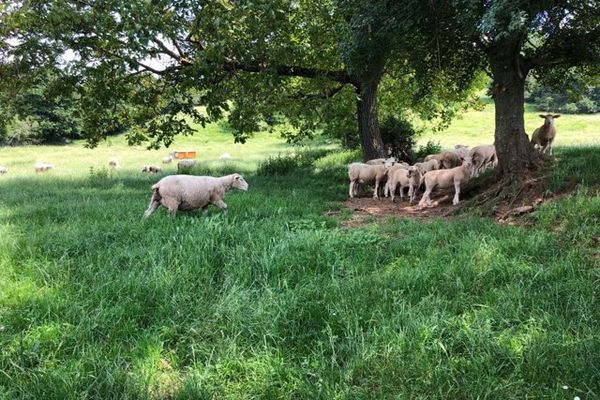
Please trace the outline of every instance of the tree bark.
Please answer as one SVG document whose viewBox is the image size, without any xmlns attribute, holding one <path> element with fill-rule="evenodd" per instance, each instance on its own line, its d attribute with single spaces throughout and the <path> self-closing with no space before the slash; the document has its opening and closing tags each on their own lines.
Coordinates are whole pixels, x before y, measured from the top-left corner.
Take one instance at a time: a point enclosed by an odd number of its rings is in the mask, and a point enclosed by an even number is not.
<svg viewBox="0 0 600 400">
<path fill-rule="evenodd" d="M 523 176 L 524 172 L 533 170 L 539 166 L 539 156 L 535 152 L 524 129 L 524 100 L 525 80 L 528 70 L 520 54 L 520 45 L 516 38 L 511 42 L 499 43 L 491 49 L 488 55 L 493 77 L 493 86 L 492 91 L 495 104 L 495 143 L 498 160 L 498 173 L 501 178 L 518 179 Z"/>
<path fill-rule="evenodd" d="M 383 143 L 379 128 L 378 117 L 377 92 L 383 71 L 383 68 L 367 77 L 358 77 L 357 98 L 357 118 L 359 135 L 364 161 L 385 156 Z"/>
</svg>

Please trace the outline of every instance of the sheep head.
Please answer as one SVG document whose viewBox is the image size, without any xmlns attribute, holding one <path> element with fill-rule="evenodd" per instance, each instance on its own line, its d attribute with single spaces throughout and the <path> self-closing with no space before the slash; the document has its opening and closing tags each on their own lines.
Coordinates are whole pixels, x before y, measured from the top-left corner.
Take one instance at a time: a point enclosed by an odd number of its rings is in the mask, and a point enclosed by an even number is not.
<svg viewBox="0 0 600 400">
<path fill-rule="evenodd" d="M 551 114 L 545 114 L 547 115 L 540 114 L 539 117 L 544 119 L 544 125 L 548 125 L 549 126 L 553 125 L 554 121 L 554 119 L 558 118 L 561 116 L 558 114 L 555 115 Z"/>
<path fill-rule="evenodd" d="M 237 174 L 233 174 L 232 188 L 233 187 L 243 191 L 247 191 L 248 189 L 248 184 L 245 180 L 241 175 L 236 173 Z"/>
</svg>

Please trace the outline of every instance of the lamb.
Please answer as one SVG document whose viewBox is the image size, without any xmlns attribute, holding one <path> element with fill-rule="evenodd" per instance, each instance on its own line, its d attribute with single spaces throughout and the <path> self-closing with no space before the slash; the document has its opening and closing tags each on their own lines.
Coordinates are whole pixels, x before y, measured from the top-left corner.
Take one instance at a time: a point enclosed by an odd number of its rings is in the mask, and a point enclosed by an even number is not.
<svg viewBox="0 0 600 400">
<path fill-rule="evenodd" d="M 162 163 L 164 164 L 168 164 L 172 162 L 173 160 L 173 156 L 170 155 L 162 158 Z"/>
<path fill-rule="evenodd" d="M 453 205 L 459 204 L 460 186 L 466 184 L 470 178 L 472 173 L 472 160 L 468 155 L 463 161 L 462 165 L 451 169 L 447 169 L 431 171 L 423 176 L 426 188 L 425 192 L 419 204 L 421 208 L 425 205 L 431 205 L 431 201 L 430 196 L 431 192 L 435 187 L 446 188 L 450 187 L 454 184 L 455 192 L 453 201 Z"/>
<path fill-rule="evenodd" d="M 366 164 L 373 165 L 381 165 L 391 161 L 392 160 L 397 163 L 399 164 L 403 164 L 408 165 L 407 163 L 403 162 L 399 162 L 393 157 L 389 157 L 391 158 L 384 158 L 372 159 L 367 161 Z"/>
<path fill-rule="evenodd" d="M 45 172 L 49 170 L 54 168 L 54 165 L 49 163 L 45 163 L 39 162 L 35 164 L 34 167 L 35 172 Z"/>
<path fill-rule="evenodd" d="M 161 172 L 161 168 L 157 166 L 153 165 L 146 165 L 142 167 L 141 172 L 148 173 L 157 173 Z"/>
<path fill-rule="evenodd" d="M 8 173 L 8 169 L 6 167 L 2 166 L 0 166 L 0 175 L 3 175 Z"/>
<path fill-rule="evenodd" d="M 116 169 L 120 168 L 120 163 L 118 159 L 114 158 L 112 159 L 110 159 L 108 163 L 109 167 Z"/>
<path fill-rule="evenodd" d="M 184 159 L 186 160 L 182 160 L 177 163 L 177 167 L 178 171 L 179 171 L 190 168 L 196 165 L 196 160 Z"/>
<path fill-rule="evenodd" d="M 389 182 L 390 184 L 390 179 L 394 172 L 399 169 L 403 169 L 405 170 L 409 168 L 410 166 L 406 163 L 397 163 L 392 166 L 388 168 L 387 178 L 386 180 L 386 184 L 384 188 L 384 195 L 385 197 L 389 197 L 391 188 Z"/>
<path fill-rule="evenodd" d="M 427 161 L 416 163 L 414 165 L 419 171 L 421 175 L 422 175 L 430 171 L 440 169 L 440 162 L 436 159 L 434 158 Z"/>
<path fill-rule="evenodd" d="M 422 182 L 422 175 L 420 171 L 417 167 L 413 166 L 406 169 L 398 169 L 390 174 L 389 182 L 389 186 L 391 193 L 391 201 L 394 202 L 396 188 L 400 185 L 399 191 L 401 202 L 403 199 L 403 192 L 405 187 L 409 188 L 408 194 L 410 203 L 414 203 L 416 193 Z"/>
<path fill-rule="evenodd" d="M 390 158 L 383 164 L 373 165 L 362 163 L 351 163 L 348 167 L 348 175 L 350 180 L 349 191 L 349 195 L 352 199 L 357 194 L 358 190 L 358 183 L 366 183 L 368 184 L 375 183 L 375 190 L 372 198 L 378 198 L 378 192 L 380 183 L 387 177 L 388 168 L 395 164 L 395 159 Z"/>
<path fill-rule="evenodd" d="M 474 147 L 470 150 L 469 154 L 472 160 L 473 168 L 473 174 L 475 177 L 490 167 L 494 168 L 497 164 L 498 160 L 497 159 L 496 150 L 494 145 L 483 145 Z"/>
<path fill-rule="evenodd" d="M 531 140 L 531 144 L 542 153 L 546 153 L 547 150 L 549 156 L 552 156 L 552 147 L 556 134 L 556 129 L 554 125 L 554 119 L 561 117 L 558 114 L 554 115 L 550 114 L 544 115 L 538 115 L 544 119 L 544 124 L 533 132 Z"/>
<path fill-rule="evenodd" d="M 201 208 L 206 214 L 208 205 L 212 204 L 223 210 L 227 211 L 227 205 L 223 200 L 225 193 L 232 188 L 234 188 L 244 191 L 248 191 L 248 184 L 240 174 L 236 173 L 221 177 L 200 176 L 182 175 L 173 175 L 162 178 L 159 182 L 152 186 L 153 193 L 148 207 L 143 216 L 147 218 L 161 205 L 167 208 L 170 215 L 174 216 L 178 210 L 185 211 L 189 211 Z"/>
</svg>

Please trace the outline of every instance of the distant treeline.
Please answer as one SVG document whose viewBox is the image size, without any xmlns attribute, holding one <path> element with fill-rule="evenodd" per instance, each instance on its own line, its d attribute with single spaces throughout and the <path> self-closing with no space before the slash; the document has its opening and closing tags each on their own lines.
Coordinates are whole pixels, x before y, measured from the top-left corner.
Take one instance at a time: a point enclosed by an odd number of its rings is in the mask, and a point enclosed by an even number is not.
<svg viewBox="0 0 600 400">
<path fill-rule="evenodd" d="M 600 87 L 584 83 L 574 80 L 567 80 L 558 88 L 545 85 L 533 79 L 529 79 L 527 83 L 526 94 L 526 103 L 534 105 L 537 110 L 555 113 L 576 114 L 588 114 L 600 112 Z"/>
</svg>

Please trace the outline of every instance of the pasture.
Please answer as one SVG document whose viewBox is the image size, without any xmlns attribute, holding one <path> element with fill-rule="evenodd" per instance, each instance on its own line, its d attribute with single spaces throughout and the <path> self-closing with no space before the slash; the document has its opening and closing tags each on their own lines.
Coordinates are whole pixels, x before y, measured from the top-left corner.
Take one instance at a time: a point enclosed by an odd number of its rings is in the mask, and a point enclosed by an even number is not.
<svg viewBox="0 0 600 400">
<path fill-rule="evenodd" d="M 353 229 L 344 226 L 352 211 L 339 209 L 348 192 L 345 163 L 357 153 L 336 151 L 292 172 L 276 175 L 256 174 L 257 164 L 269 156 L 301 151 L 268 134 L 259 134 L 244 145 L 235 145 L 225 128 L 214 124 L 194 137 L 178 138 L 174 148 L 198 148 L 201 165 L 194 173 L 222 174 L 240 169 L 251 187 L 247 193 L 232 191 L 227 196 L 228 214 L 211 207 L 208 215 L 187 212 L 170 219 L 163 208 L 147 220 L 140 219 L 150 197 L 150 185 L 176 169 L 172 163 L 159 175 L 144 175 L 137 170 L 145 163 L 159 164 L 166 152 L 127 147 L 122 138 L 112 138 L 94 151 L 81 145 L 0 148 L 0 165 L 9 166 L 9 175 L 0 178 L 0 399 L 372 399 L 376 398 L 471 399 L 571 399 L 600 398 L 600 199 L 598 195 L 600 156 L 598 140 L 600 116 L 564 116 L 557 124 L 556 165 L 547 191 L 558 191 L 566 180 L 577 182 L 577 190 L 540 208 L 515 226 L 497 225 L 493 220 L 469 215 L 446 219 L 369 219 Z M 456 121 L 445 134 L 423 136 L 449 147 L 456 143 L 470 145 L 492 142 L 488 109 Z M 36 175 L 31 165 L 37 160 L 56 163 L 56 170 Z M 105 165 L 110 157 L 119 157 L 124 168 L 111 172 Z M 535 112 L 526 114 L 527 126 L 533 128 L 542 122 Z M 230 152 L 232 161 L 218 161 L 222 152 Z M 339 216 L 327 216 L 329 210 L 340 210 Z"/>
</svg>

